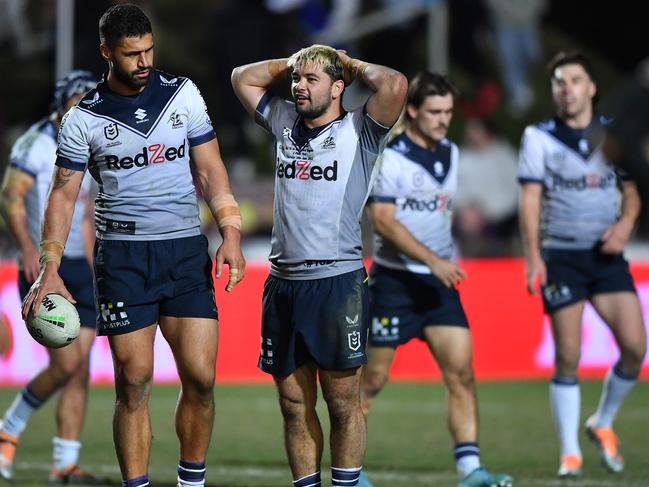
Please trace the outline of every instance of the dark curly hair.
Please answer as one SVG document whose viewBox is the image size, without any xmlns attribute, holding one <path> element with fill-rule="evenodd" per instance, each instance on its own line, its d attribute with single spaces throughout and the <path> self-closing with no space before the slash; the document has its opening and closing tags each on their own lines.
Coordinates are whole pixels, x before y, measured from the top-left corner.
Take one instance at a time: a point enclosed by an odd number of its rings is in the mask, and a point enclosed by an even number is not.
<svg viewBox="0 0 649 487">
<path fill-rule="evenodd" d="M 99 21 L 99 32 L 100 42 L 106 45 L 111 49 L 115 48 L 124 37 L 139 37 L 152 32 L 152 27 L 149 19 L 143 11 L 137 6 L 133 4 L 119 4 L 111 7 L 103 14 Z"/>
</svg>

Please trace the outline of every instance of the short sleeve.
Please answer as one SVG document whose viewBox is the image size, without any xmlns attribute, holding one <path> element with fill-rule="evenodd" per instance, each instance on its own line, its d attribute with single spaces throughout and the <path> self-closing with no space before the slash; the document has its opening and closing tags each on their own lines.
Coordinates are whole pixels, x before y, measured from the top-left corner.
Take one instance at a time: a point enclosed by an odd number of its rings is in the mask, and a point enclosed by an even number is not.
<svg viewBox="0 0 649 487">
<path fill-rule="evenodd" d="M 90 157 L 90 145 L 88 139 L 88 130 L 77 108 L 73 107 L 63 117 L 59 131 L 58 138 L 58 144 L 56 164 L 57 166 L 78 171 L 85 171 Z"/>
<path fill-rule="evenodd" d="M 364 106 L 354 111 L 355 122 L 359 128 L 360 136 L 360 145 L 362 149 L 376 156 L 381 153 L 390 130 L 390 127 L 386 127 L 373 119 L 367 112 Z"/>
<path fill-rule="evenodd" d="M 255 122 L 271 134 L 278 135 L 276 132 L 284 115 L 288 113 L 295 114 L 295 105 L 267 91 L 260 100 L 255 111 Z"/>
<path fill-rule="evenodd" d="M 194 147 L 208 142 L 216 137 L 208 111 L 206 104 L 197 86 L 189 79 L 186 85 L 187 92 L 186 97 L 188 108 L 188 123 L 187 134 L 190 147 Z"/>
<path fill-rule="evenodd" d="M 539 183 L 543 183 L 545 174 L 545 166 L 543 148 L 538 129 L 531 127 L 527 127 L 522 137 L 519 155 L 518 174 L 517 173 L 518 181 L 522 184 L 532 182 Z"/>
<path fill-rule="evenodd" d="M 396 203 L 397 198 L 401 196 L 400 193 L 401 183 L 400 185 L 401 172 L 398 157 L 394 155 L 394 151 L 388 148 L 383 154 L 380 160 L 378 171 L 368 202 L 371 203 L 375 202 L 382 203 Z"/>
<path fill-rule="evenodd" d="M 39 152 L 38 148 L 39 140 L 38 133 L 30 131 L 19 138 L 12 147 L 9 159 L 9 165 L 35 178 L 40 171 L 40 168 L 43 163 L 43 158 L 39 156 Z"/>
</svg>

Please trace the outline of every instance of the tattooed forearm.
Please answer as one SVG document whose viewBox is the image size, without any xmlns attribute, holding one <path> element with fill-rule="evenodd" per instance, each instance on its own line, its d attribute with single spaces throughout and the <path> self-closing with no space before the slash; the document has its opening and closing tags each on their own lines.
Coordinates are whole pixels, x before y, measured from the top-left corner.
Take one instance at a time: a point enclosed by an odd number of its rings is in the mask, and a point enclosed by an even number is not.
<svg viewBox="0 0 649 487">
<path fill-rule="evenodd" d="M 67 168 L 59 167 L 56 173 L 53 188 L 55 189 L 59 189 L 65 186 L 70 180 L 76 171 Z"/>
</svg>

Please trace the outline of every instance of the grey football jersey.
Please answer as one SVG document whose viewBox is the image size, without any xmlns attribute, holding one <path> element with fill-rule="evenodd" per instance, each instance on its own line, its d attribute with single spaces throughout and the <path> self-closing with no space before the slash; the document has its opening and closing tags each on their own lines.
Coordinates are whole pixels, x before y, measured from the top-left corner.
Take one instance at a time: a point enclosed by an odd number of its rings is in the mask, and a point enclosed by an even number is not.
<svg viewBox="0 0 649 487">
<path fill-rule="evenodd" d="M 272 275 L 289 279 L 308 279 L 328 277 L 359 269 L 363 266 L 360 221 L 362 210 L 368 195 L 375 161 L 380 153 L 389 130 L 372 119 L 362 107 L 316 129 L 308 129 L 296 111 L 294 104 L 268 93 L 258 103 L 256 121 L 274 136 L 276 157 L 274 216 L 270 257 Z"/>
<path fill-rule="evenodd" d="M 523 184 L 531 182 L 543 184 L 540 230 L 541 247 L 546 248 L 583 249 L 592 248 L 600 239 L 605 230 L 617 220 L 619 211 L 618 177 L 627 178 L 606 159 L 601 149 L 607 119 L 597 115 L 588 127 L 582 130 L 570 128 L 557 117 L 526 128 L 521 143 L 518 176 L 519 181 Z"/>
<path fill-rule="evenodd" d="M 98 183 L 99 188 L 95 206 L 95 216 L 98 238 L 112 240 L 160 240 L 198 235 L 200 222 L 197 198 L 189 163 L 190 148 L 212 140 L 215 136 L 206 107 L 198 89 L 191 80 L 152 70 L 147 86 L 139 95 L 131 97 L 120 96 L 109 89 L 105 81 L 100 82 L 95 90 L 91 90 L 65 117 L 60 132 L 57 165 L 82 172 L 86 167 Z"/>
<path fill-rule="evenodd" d="M 9 165 L 24 172 L 33 178 L 33 184 L 24 196 L 29 236 L 35 246 L 39 245 L 41 234 L 41 226 L 48 194 L 55 166 L 57 127 L 51 119 L 44 119 L 29 128 L 22 136 L 17 139 L 12 148 L 9 161 Z M 65 247 L 64 256 L 71 258 L 85 258 L 84 234 L 81 230 L 87 203 L 90 179 L 85 176 L 75 205 L 70 234 Z"/>
<path fill-rule="evenodd" d="M 421 243 L 444 259 L 451 259 L 453 242 L 451 233 L 452 213 L 452 200 L 457 190 L 458 152 L 457 146 L 446 139 L 440 142 L 434 151 L 423 148 L 414 143 L 406 134 L 402 133 L 390 143 L 382 155 L 377 178 L 368 202 L 383 202 L 396 204 L 395 218 Z M 374 262 L 390 268 L 425 274 L 431 274 L 430 268 L 421 262 L 406 256 L 391 243 L 375 232 Z"/>
</svg>

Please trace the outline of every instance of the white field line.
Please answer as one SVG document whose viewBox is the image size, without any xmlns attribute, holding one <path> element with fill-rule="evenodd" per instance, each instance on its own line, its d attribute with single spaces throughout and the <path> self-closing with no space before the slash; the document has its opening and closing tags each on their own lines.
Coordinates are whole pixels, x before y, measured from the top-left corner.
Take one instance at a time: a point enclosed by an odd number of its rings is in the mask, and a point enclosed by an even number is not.
<svg viewBox="0 0 649 487">
<path fill-rule="evenodd" d="M 421 486 L 442 485 L 455 485 L 456 475 L 452 472 L 400 471 L 371 470 L 370 475 L 371 479 L 380 482 L 415 482 Z M 217 466 L 208 467 L 208 476 L 210 481 L 218 481 L 218 477 L 249 479 L 253 478 L 284 479 L 290 476 L 288 467 L 270 466 Z M 570 487 L 648 487 L 649 483 L 640 484 L 639 481 L 617 480 L 599 480 L 584 478 L 569 481 Z M 559 479 L 543 478 L 534 478 L 526 476 L 514 478 L 514 485 L 522 487 L 565 487 L 567 483 Z M 50 463 L 40 462 L 16 462 L 15 469 L 49 472 L 51 467 Z M 96 464 L 92 465 L 83 464 L 84 468 L 98 473 L 119 476 L 119 469 L 117 465 Z M 156 469 L 156 476 L 165 476 L 175 478 L 176 468 L 164 467 Z M 323 477 L 328 479 L 328 472 L 323 472 Z"/>
</svg>

